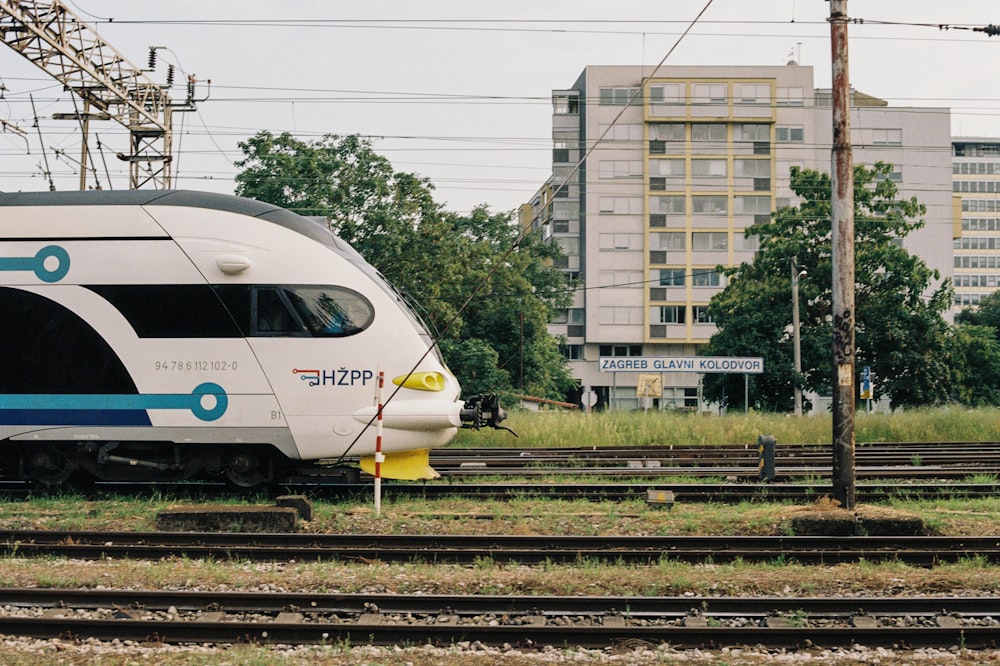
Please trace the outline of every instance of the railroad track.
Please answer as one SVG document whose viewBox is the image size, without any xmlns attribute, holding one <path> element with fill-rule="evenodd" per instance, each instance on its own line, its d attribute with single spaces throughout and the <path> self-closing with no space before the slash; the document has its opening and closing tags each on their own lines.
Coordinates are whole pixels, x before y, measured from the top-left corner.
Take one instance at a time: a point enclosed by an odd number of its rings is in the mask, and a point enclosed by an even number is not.
<svg viewBox="0 0 1000 666">
<path fill-rule="evenodd" d="M 825 493 L 825 485 L 820 480 L 832 477 L 828 447 L 796 444 L 779 446 L 775 482 L 761 483 L 758 449 L 752 445 L 689 447 L 668 446 L 532 449 L 444 449 L 431 451 L 431 464 L 443 475 L 438 481 L 416 483 L 384 482 L 384 492 L 404 496 L 458 496 L 505 499 L 520 496 L 606 500 L 638 499 L 651 489 L 672 491 L 679 502 L 809 501 Z M 877 502 L 896 497 L 921 499 L 994 496 L 1000 469 L 1000 443 L 871 444 L 858 446 L 855 469 L 857 501 Z M 371 494 L 372 478 L 362 474 L 360 481 L 345 482 L 342 469 L 313 464 L 271 492 L 304 493 L 313 497 L 338 498 Z M 219 482 L 193 481 L 173 483 L 98 482 L 89 487 L 75 490 L 93 496 L 112 494 L 134 495 L 156 493 L 167 496 L 212 497 L 231 495 L 235 492 Z M 40 492 L 26 483 L 13 480 L 0 480 L 0 494 L 9 497 L 30 497 Z M 550 481 L 553 477 L 570 479 L 564 482 Z M 545 482 L 532 482 L 531 478 L 544 478 Z"/>
<path fill-rule="evenodd" d="M 714 536 L 658 536 L 386 535 L 273 534 L 224 533 L 41 531 L 0 531 L 0 555 L 25 557 L 54 555 L 82 559 L 159 559 L 171 557 L 260 560 L 265 561 L 315 560 L 469 563 L 486 560 L 525 563 L 596 561 L 609 562 L 648 563 L 666 560 L 684 562 L 745 562 L 794 561 L 804 564 L 830 564 L 847 562 L 892 560 L 923 567 L 978 557 L 992 563 L 1000 562 L 1000 537 L 922 537 Z"/>
<path fill-rule="evenodd" d="M 875 646 L 907 648 L 961 646 L 969 649 L 995 646 L 1000 640 L 1000 597 L 783 598 L 775 597 L 582 597 L 193 592 L 113 590 L 60 590 L 31 588 L 0 590 L 0 634 L 45 638 L 65 637 L 169 643 L 354 644 L 421 644 L 450 645 L 465 641 L 539 648 L 546 645 L 597 648 L 642 641 L 685 649 L 749 644 L 777 648 Z"/>
<path fill-rule="evenodd" d="M 423 482 L 382 481 L 383 498 L 423 497 L 428 499 L 452 497 L 503 500 L 526 498 L 541 498 L 565 500 L 620 501 L 645 500 L 650 491 L 669 491 L 678 503 L 811 502 L 829 493 L 829 482 L 792 483 L 788 482 L 767 483 L 754 481 L 732 482 L 689 482 L 667 483 L 652 479 L 648 482 L 589 482 L 575 481 L 536 483 L 517 481 L 483 481 L 473 480 L 457 481 L 451 480 Z M 889 481 L 859 482 L 856 486 L 857 501 L 863 503 L 884 502 L 895 498 L 916 499 L 988 498 L 997 496 L 997 484 L 960 481 Z M 166 497 L 188 497 L 199 499 L 230 497 L 246 498 L 245 492 L 237 492 L 221 484 L 179 483 L 101 483 L 87 494 L 93 498 L 157 494 Z M 357 483 L 321 483 L 286 484 L 271 494 L 299 493 L 317 499 L 371 499 L 373 487 L 371 479 Z M 0 489 L 0 494 L 10 497 L 30 498 L 35 492 L 24 487 Z"/>
<path fill-rule="evenodd" d="M 699 483 L 612 483 L 568 482 L 564 483 L 476 482 L 453 483 L 437 482 L 426 483 L 382 482 L 383 497 L 422 497 L 426 498 L 459 497 L 487 499 L 510 499 L 532 497 L 569 500 L 580 499 L 595 501 L 624 501 L 646 499 L 650 491 L 669 491 L 676 502 L 698 503 L 787 502 L 811 502 L 829 493 L 829 483 L 759 483 L 755 482 Z M 985 498 L 997 496 L 997 483 L 940 482 L 894 482 L 857 483 L 856 490 L 857 501 L 863 503 L 884 502 L 893 498 L 924 499 Z M 339 485 L 338 492 L 344 496 L 371 496 L 373 486 L 369 483 Z M 303 492 L 315 492 L 322 489 L 305 487 Z"/>
<path fill-rule="evenodd" d="M 494 475 L 536 476 L 557 473 L 591 476 L 647 478 L 668 475 L 706 477 L 756 478 L 759 473 L 759 451 L 757 446 L 737 445 L 733 446 L 668 446 L 523 449 L 439 449 L 431 452 L 430 464 L 446 478 L 455 478 Z M 975 474 L 1000 475 L 1000 442 L 981 443 L 869 444 L 858 445 L 855 456 L 857 478 L 959 479 Z M 775 458 L 777 477 L 783 480 L 831 476 L 832 455 L 828 446 L 795 444 L 777 446 Z"/>
</svg>

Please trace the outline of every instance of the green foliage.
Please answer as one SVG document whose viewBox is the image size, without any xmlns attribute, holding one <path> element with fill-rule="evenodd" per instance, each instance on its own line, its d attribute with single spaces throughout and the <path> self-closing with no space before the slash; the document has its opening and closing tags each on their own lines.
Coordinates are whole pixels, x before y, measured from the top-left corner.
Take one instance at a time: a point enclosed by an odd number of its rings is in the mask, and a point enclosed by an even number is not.
<svg viewBox="0 0 1000 666">
<path fill-rule="evenodd" d="M 561 255 L 559 246 L 531 234 L 522 235 L 511 213 L 494 213 L 480 205 L 467 216 L 445 211 L 433 198 L 433 185 L 425 178 L 395 171 L 388 160 L 374 151 L 369 141 L 358 136 L 327 136 L 312 142 L 302 142 L 286 132 L 278 136 L 264 131 L 239 144 L 245 158 L 238 162 L 237 194 L 282 206 L 304 215 L 324 217 L 332 230 L 356 249 L 413 303 L 438 339 L 443 354 L 467 393 L 515 391 L 558 400 L 574 385 L 555 339 L 545 329 L 552 311 L 570 304 L 571 288 L 550 260 Z"/>
<path fill-rule="evenodd" d="M 955 401 L 971 406 L 983 406 L 1000 404 L 1000 341 L 997 337 L 997 330 L 990 327 L 965 324 L 957 324 L 951 331 L 947 341 L 947 350 L 953 375 L 952 382 L 952 396 Z"/>
<path fill-rule="evenodd" d="M 702 352 L 707 355 L 764 356 L 767 373 L 750 377 L 751 394 L 758 409 L 769 411 L 790 411 L 795 381 L 805 389 L 828 394 L 832 377 L 832 235 L 829 175 L 820 172 L 792 167 L 791 188 L 803 202 L 778 210 L 768 222 L 754 225 L 745 233 L 759 237 L 760 249 L 753 262 L 725 269 L 730 284 L 710 301 L 710 313 L 719 329 Z M 946 353 L 948 327 L 941 314 L 950 307 L 951 291 L 949 282 L 930 288 L 939 275 L 897 242 L 924 224 L 916 219 L 926 211 L 915 199 L 899 199 L 895 183 L 888 178 L 893 166 L 878 162 L 873 167 L 855 166 L 855 338 L 857 366 L 871 366 L 875 394 L 890 396 L 893 407 L 941 404 L 949 399 L 951 374 Z M 799 281 L 802 374 L 796 379 L 792 362 L 791 293 L 791 259 L 807 274 Z M 718 375 L 705 377 L 705 397 L 717 401 L 743 395 L 743 376 Z"/>
<path fill-rule="evenodd" d="M 995 338 L 1000 339 L 1000 291 L 985 296 L 976 307 L 962 310 L 955 317 L 956 324 L 961 324 L 986 327 L 992 331 Z"/>
</svg>

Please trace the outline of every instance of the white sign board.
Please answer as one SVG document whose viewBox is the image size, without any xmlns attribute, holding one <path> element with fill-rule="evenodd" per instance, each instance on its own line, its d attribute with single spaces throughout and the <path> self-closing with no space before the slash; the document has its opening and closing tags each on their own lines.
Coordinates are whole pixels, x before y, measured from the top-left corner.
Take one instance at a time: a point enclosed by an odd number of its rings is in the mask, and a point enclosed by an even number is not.
<svg viewBox="0 0 1000 666">
<path fill-rule="evenodd" d="M 603 357 L 598 358 L 600 372 L 675 372 L 761 374 L 764 370 L 763 358 L 756 357 L 612 357 Z"/>
</svg>

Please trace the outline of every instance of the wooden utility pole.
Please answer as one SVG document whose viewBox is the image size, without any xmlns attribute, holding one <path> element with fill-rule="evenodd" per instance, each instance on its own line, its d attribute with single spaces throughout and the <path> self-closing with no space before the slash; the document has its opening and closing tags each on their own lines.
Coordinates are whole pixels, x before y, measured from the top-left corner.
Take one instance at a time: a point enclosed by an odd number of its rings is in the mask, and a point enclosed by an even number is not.
<svg viewBox="0 0 1000 666">
<path fill-rule="evenodd" d="M 844 509 L 853 509 L 855 505 L 855 282 L 853 164 L 850 139 L 850 90 L 848 60 L 847 0 L 830 0 L 830 12 L 832 67 L 832 203 L 831 212 L 833 255 L 832 259 L 833 355 L 833 497 Z"/>
</svg>

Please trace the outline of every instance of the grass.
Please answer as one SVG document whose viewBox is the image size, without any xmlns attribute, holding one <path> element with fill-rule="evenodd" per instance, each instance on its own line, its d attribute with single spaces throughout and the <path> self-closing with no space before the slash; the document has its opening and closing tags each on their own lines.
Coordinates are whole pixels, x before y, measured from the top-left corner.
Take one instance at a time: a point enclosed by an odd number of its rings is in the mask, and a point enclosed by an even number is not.
<svg viewBox="0 0 1000 666">
<path fill-rule="evenodd" d="M 508 432 L 491 430 L 461 431 L 451 446 L 455 448 L 553 448 L 619 446 L 756 444 L 759 434 L 773 435 L 779 443 L 828 443 L 832 441 L 832 420 L 829 414 L 797 417 L 781 414 L 731 414 L 723 416 L 673 412 L 606 412 L 586 414 L 574 411 L 514 411 L 504 423 L 519 435 L 515 440 Z M 994 409 L 968 409 L 957 406 L 886 414 L 857 412 L 855 422 L 855 437 L 858 444 L 885 442 L 912 442 L 997 441 L 1000 437 L 1000 414 Z"/>
</svg>

